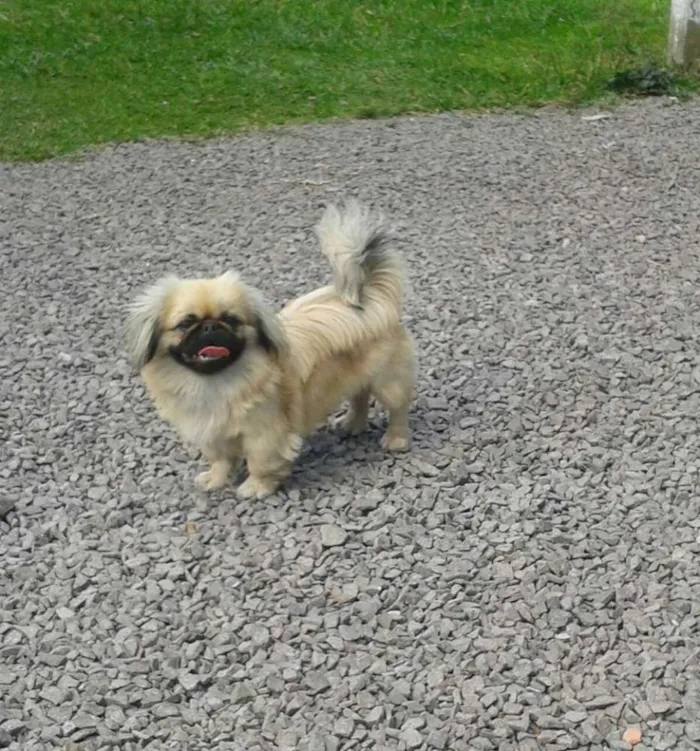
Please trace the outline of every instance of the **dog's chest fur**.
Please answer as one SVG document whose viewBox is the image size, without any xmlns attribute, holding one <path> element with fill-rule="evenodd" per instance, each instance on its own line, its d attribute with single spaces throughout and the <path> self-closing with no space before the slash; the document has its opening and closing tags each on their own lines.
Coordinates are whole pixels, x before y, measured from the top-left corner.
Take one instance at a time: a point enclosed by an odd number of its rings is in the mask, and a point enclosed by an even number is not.
<svg viewBox="0 0 700 751">
<path fill-rule="evenodd" d="M 213 445 L 221 441 L 240 438 L 265 424 L 265 415 L 261 414 L 271 402 L 275 402 L 276 383 L 274 378 L 263 379 L 249 367 L 227 377 L 203 377 L 193 374 L 183 379 L 183 371 L 173 372 L 174 365 L 168 363 L 158 370 L 145 368 L 143 373 L 146 384 L 162 417 L 176 428 L 185 442 L 200 448 Z"/>
</svg>

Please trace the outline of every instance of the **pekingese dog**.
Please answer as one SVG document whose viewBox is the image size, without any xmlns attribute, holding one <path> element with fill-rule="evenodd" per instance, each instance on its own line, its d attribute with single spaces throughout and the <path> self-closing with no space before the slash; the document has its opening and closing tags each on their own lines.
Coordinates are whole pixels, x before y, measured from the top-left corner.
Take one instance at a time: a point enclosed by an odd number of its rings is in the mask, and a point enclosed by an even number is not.
<svg viewBox="0 0 700 751">
<path fill-rule="evenodd" d="M 315 229 L 322 251 L 331 266 L 333 283 L 294 300 L 275 315 L 258 294 L 231 271 L 212 279 L 164 278 L 142 294 L 131 306 L 127 330 L 129 351 L 161 416 L 175 427 L 185 441 L 199 448 L 210 466 L 196 478 L 199 486 L 207 491 L 223 487 L 243 458 L 247 461 L 248 477 L 238 489 L 239 498 L 263 498 L 274 492 L 288 474 L 306 436 L 319 427 L 344 400 L 350 401 L 343 427 L 353 435 L 365 429 L 371 395 L 388 411 L 389 421 L 381 444 L 387 451 L 407 451 L 410 440 L 408 413 L 413 397 L 416 364 L 412 338 L 401 322 L 405 288 L 404 266 L 387 229 L 353 201 L 341 211 L 329 206 Z"/>
</svg>

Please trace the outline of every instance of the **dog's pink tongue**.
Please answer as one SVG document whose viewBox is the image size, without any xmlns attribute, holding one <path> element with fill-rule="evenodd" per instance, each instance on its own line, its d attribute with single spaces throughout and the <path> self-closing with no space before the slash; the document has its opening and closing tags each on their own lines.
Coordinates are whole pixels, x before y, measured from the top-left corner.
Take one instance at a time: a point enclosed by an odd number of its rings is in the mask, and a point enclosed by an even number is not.
<svg viewBox="0 0 700 751">
<path fill-rule="evenodd" d="M 200 357 L 213 359 L 220 358 L 224 358 L 229 356 L 230 352 L 226 347 L 218 346 L 207 346 L 199 350 L 198 354 Z"/>
</svg>

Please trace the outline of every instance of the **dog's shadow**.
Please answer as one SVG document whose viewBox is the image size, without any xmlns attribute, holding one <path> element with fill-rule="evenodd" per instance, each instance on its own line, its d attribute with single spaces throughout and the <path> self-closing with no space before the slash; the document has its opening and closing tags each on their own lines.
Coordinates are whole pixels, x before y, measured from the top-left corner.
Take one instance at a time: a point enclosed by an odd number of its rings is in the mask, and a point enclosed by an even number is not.
<svg viewBox="0 0 700 751">
<path fill-rule="evenodd" d="M 349 435 L 343 431 L 340 422 L 346 410 L 342 410 L 329 417 L 328 421 L 305 440 L 300 453 L 293 465 L 291 475 L 286 478 L 272 497 L 273 503 L 285 502 L 290 497 L 314 500 L 322 496 L 346 496 L 375 487 L 379 481 L 383 487 L 395 485 L 394 466 L 409 454 L 388 452 L 381 446 L 381 440 L 387 428 L 387 415 L 375 407 L 370 410 L 367 427 L 358 435 Z M 411 416 L 412 438 L 412 451 L 433 450 L 446 430 L 449 423 L 445 416 L 443 424 L 435 425 L 424 415 L 424 406 L 419 403 Z M 244 461 L 232 479 L 234 486 L 239 486 L 249 475 Z"/>
<path fill-rule="evenodd" d="M 284 485 L 284 490 L 288 492 L 296 490 L 305 494 L 310 491 L 323 492 L 332 488 L 338 488 L 339 481 L 346 480 L 349 472 L 356 478 L 364 473 L 365 468 L 371 467 L 365 482 L 370 485 L 379 465 L 393 464 L 393 456 L 387 453 L 381 446 L 381 438 L 386 428 L 386 422 L 382 415 L 371 417 L 366 429 L 357 435 L 346 435 L 339 426 L 330 422 L 307 439 L 294 466 L 292 474 Z"/>
</svg>

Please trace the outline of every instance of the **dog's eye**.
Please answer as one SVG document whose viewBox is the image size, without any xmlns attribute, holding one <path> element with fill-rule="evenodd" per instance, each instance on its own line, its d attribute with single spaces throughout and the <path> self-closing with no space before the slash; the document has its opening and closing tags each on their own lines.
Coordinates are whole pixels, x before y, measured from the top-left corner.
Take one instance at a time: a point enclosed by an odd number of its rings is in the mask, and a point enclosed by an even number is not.
<svg viewBox="0 0 700 751">
<path fill-rule="evenodd" d="M 178 330 L 186 330 L 190 328 L 196 324 L 199 320 L 198 316 L 193 315 L 189 315 L 181 320 L 174 328 Z"/>
<path fill-rule="evenodd" d="M 231 327 L 235 327 L 241 325 L 242 322 L 240 318 L 233 314 L 225 313 L 220 316 L 220 320 L 227 325 Z"/>
</svg>

